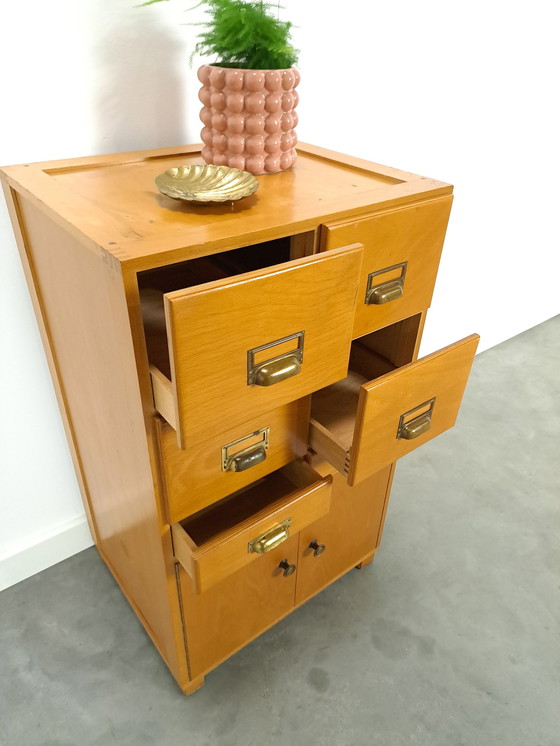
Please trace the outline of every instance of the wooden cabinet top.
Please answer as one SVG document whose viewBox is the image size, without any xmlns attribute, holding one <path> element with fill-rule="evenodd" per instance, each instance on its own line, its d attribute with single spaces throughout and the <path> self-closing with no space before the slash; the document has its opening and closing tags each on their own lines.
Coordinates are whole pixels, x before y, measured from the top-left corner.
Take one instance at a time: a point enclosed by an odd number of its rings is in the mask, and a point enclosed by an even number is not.
<svg viewBox="0 0 560 746">
<path fill-rule="evenodd" d="M 259 176 L 259 189 L 255 194 L 238 202 L 212 206 L 184 203 L 160 194 L 155 184 L 155 176 L 170 168 L 203 163 L 198 145 L 4 167 L 0 172 L 6 184 L 28 199 L 92 250 L 105 252 L 132 271 L 140 270 L 314 229 L 322 222 L 349 218 L 375 210 L 451 193 L 452 186 L 438 181 L 300 143 L 296 164 L 291 170 L 280 174 Z"/>
</svg>

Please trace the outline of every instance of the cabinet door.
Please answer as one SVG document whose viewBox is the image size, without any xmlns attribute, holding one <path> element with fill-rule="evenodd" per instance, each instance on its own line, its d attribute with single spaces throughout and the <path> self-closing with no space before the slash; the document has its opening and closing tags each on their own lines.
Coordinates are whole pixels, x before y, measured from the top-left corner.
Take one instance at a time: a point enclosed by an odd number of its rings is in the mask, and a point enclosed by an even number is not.
<svg viewBox="0 0 560 746">
<path fill-rule="evenodd" d="M 261 556 L 254 562 L 242 568 L 199 595 L 194 591 L 191 579 L 184 570 L 180 568 L 180 585 L 185 618 L 187 646 L 191 678 L 196 678 L 220 663 L 291 611 L 293 607 L 297 572 L 287 576 L 279 565 L 285 559 L 290 564 L 297 563 L 298 535 L 296 534 L 275 549 Z"/>
<path fill-rule="evenodd" d="M 392 467 L 387 467 L 354 487 L 350 488 L 341 474 L 334 474 L 330 512 L 326 516 L 300 531 L 296 595 L 296 605 L 300 604 L 373 553 L 379 545 L 383 520 L 389 492 Z M 321 469 L 314 465 L 320 473 Z"/>
</svg>

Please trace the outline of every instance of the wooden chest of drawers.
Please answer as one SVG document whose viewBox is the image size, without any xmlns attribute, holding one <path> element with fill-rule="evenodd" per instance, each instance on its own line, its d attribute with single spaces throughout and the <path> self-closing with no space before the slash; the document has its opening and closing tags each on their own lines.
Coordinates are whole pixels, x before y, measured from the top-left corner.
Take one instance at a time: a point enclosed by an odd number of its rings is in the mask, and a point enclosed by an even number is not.
<svg viewBox="0 0 560 746">
<path fill-rule="evenodd" d="M 454 425 L 478 340 L 475 334 L 419 361 L 417 354 L 426 313 L 430 303 L 452 199 L 452 188 L 447 184 L 300 144 L 298 161 L 290 172 L 261 178 L 258 193 L 233 205 L 195 206 L 176 202 L 158 193 L 153 178 L 167 168 L 201 162 L 198 146 L 8 167 L 0 172 L 49 361 L 92 532 L 99 551 L 185 694 L 194 691 L 212 668 L 352 567 L 367 565 L 379 546 L 395 460 Z"/>
</svg>

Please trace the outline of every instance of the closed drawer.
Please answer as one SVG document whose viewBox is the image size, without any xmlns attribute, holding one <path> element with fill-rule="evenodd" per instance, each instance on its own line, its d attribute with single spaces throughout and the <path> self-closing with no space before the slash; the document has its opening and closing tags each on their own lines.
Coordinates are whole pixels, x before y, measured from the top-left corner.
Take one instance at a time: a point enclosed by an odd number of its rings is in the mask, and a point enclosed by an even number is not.
<svg viewBox="0 0 560 746">
<path fill-rule="evenodd" d="M 316 255 L 163 294 L 160 306 L 149 294 L 144 305 L 145 326 L 149 326 L 152 338 L 160 325 L 160 337 L 168 339 L 169 375 L 154 362 L 151 369 L 156 407 L 177 431 L 179 447 L 184 448 L 207 438 L 209 433 L 222 431 L 225 422 L 229 426 L 244 423 L 260 412 L 266 412 L 303 397 L 345 376 L 352 333 L 356 292 L 362 256 L 362 246 L 351 246 L 336 251 Z"/>
<path fill-rule="evenodd" d="M 192 579 L 196 591 L 201 593 L 248 564 L 255 562 L 306 526 L 327 513 L 329 509 L 332 479 L 330 475 L 322 477 L 303 461 L 295 461 L 280 470 L 269 475 L 242 492 L 231 496 L 226 500 L 201 514 L 171 526 L 175 556 Z"/>
<path fill-rule="evenodd" d="M 310 396 L 261 415 L 235 428 L 229 428 L 203 442 L 194 444 L 186 450 L 178 449 L 176 433 L 164 420 L 157 420 L 158 437 L 166 499 L 168 522 L 174 523 L 191 515 L 256 481 L 296 459 L 306 454 L 309 416 Z"/>
<path fill-rule="evenodd" d="M 350 485 L 359 482 L 453 426 L 456 419 L 479 339 L 478 335 L 472 335 L 424 358 L 390 371 L 390 363 L 357 340 L 352 346 L 349 377 L 313 396 L 310 435 L 310 446 L 345 475 Z"/>
<path fill-rule="evenodd" d="M 356 338 L 427 309 L 430 305 L 453 197 L 449 196 L 385 212 L 355 221 L 324 226 L 321 242 L 322 249 L 328 251 L 357 241 L 364 245 L 364 257 L 360 278 L 353 335 Z"/>
</svg>

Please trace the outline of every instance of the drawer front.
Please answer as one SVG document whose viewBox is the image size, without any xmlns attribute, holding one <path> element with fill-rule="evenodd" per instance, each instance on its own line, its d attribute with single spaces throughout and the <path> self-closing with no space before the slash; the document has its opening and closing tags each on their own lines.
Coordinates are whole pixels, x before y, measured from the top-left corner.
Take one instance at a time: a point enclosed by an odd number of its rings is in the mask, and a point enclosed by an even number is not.
<svg viewBox="0 0 560 746">
<path fill-rule="evenodd" d="M 306 464 L 293 464 L 294 468 L 300 469 L 315 480 L 307 486 L 289 492 L 266 509 L 230 528 L 218 533 L 199 547 L 189 533 L 188 525 L 173 524 L 172 531 L 175 556 L 192 579 L 195 589 L 201 593 L 245 566 L 258 561 L 266 554 L 302 529 L 328 512 L 330 505 L 332 476 L 321 477 Z M 265 480 L 253 489 L 266 491 L 268 486 Z"/>
<path fill-rule="evenodd" d="M 426 357 L 397 369 L 363 385 L 360 390 L 356 423 L 348 470 L 348 480 L 350 485 L 358 482 L 452 427 L 455 423 L 478 343 L 479 335 L 472 335 L 460 341 Z"/>
<path fill-rule="evenodd" d="M 345 376 L 351 339 L 357 286 L 362 256 L 362 246 L 353 246 L 327 254 L 320 254 L 273 267 L 165 294 L 165 310 L 172 371 L 178 438 L 181 447 L 187 447 L 194 440 L 208 439 L 210 433 L 223 431 L 224 422 L 231 426 L 245 422 L 260 412 L 266 412 L 305 396 Z"/>
<path fill-rule="evenodd" d="M 357 300 L 353 337 L 356 338 L 427 309 L 430 305 L 453 197 L 449 196 L 416 205 L 389 211 L 363 219 L 324 227 L 322 238 L 322 249 L 327 251 L 355 242 L 363 243 L 364 253 Z"/>
<path fill-rule="evenodd" d="M 199 444 L 195 444 L 184 450 L 178 449 L 176 432 L 166 423 L 158 419 L 157 428 L 167 506 L 167 516 L 169 523 L 175 523 L 193 514 L 256 481 L 306 453 L 309 410 L 309 396 L 262 415 Z"/>
</svg>

